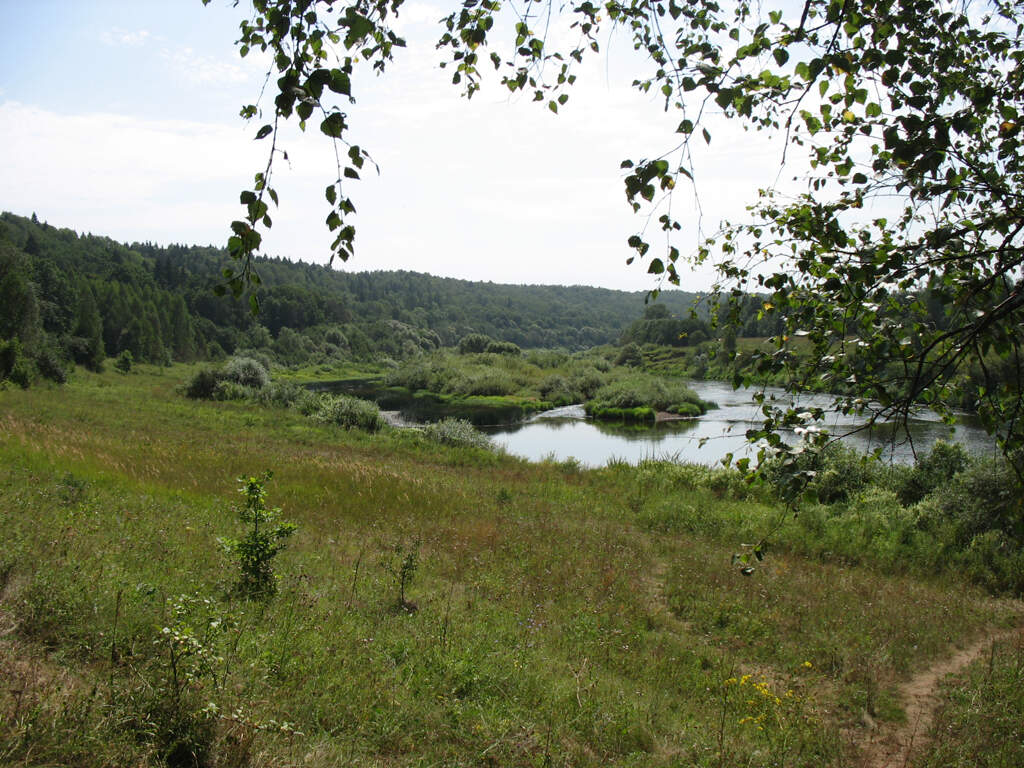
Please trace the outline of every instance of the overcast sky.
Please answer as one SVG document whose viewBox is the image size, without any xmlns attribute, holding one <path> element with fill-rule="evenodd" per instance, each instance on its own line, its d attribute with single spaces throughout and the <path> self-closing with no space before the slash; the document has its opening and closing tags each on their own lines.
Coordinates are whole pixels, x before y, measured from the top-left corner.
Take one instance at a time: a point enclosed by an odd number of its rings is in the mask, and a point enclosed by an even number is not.
<svg viewBox="0 0 1024 768">
<path fill-rule="evenodd" d="M 357 206 L 357 255 L 342 270 L 408 269 L 446 276 L 497 282 L 583 284 L 634 290 L 655 288 L 655 279 L 637 265 L 627 267 L 627 238 L 644 224 L 625 204 L 622 159 L 656 156 L 675 146 L 679 113 L 665 113 L 658 98 L 637 93 L 629 86 L 637 71 L 630 41 L 622 34 L 605 42 L 612 56 L 588 61 L 570 101 L 557 116 L 522 96 L 511 99 L 494 81 L 468 103 L 451 83 L 433 46 L 446 5 L 412 0 L 401 11 L 400 32 L 409 40 L 386 75 L 354 80 L 350 140 L 368 149 L 381 168 L 346 190 Z M 265 162 L 266 142 L 251 141 L 260 123 L 247 124 L 237 115 L 241 105 L 257 100 L 265 70 L 259 58 L 240 59 L 234 44 L 245 7 L 218 0 L 205 7 L 197 0 L 0 0 L 0 209 L 124 241 L 224 245 L 230 220 L 241 217 L 238 195 Z M 323 189 L 336 175 L 330 142 L 314 128 L 305 136 L 292 126 L 278 142 L 288 151 L 291 166 L 279 162 L 274 183 L 282 199 L 264 243 L 267 254 L 324 263 L 329 255 Z M 779 144 L 723 126 L 695 160 L 705 232 L 713 232 L 722 216 L 736 217 L 779 172 Z M 684 252 L 692 251 L 699 219 L 693 197 L 685 191 L 674 200 L 674 212 L 689 224 L 677 243 Z M 684 267 L 683 289 L 704 290 L 712 281 L 707 271 L 688 275 Z M 503 56 L 512 41 L 494 36 Z"/>
</svg>

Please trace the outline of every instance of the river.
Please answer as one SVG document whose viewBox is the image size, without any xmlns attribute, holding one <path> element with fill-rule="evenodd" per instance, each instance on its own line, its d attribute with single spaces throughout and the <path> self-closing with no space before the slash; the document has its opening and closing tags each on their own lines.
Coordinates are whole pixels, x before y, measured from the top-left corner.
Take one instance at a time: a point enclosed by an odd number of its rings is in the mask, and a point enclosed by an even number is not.
<svg viewBox="0 0 1024 768">
<path fill-rule="evenodd" d="M 738 457 L 751 454 L 745 436 L 746 430 L 759 424 L 759 410 L 753 399 L 754 390 L 735 390 L 724 382 L 690 382 L 691 386 L 702 399 L 717 403 L 720 407 L 697 419 L 640 427 L 625 427 L 587 420 L 581 406 L 569 406 L 542 413 L 523 423 L 482 429 L 509 452 L 535 461 L 547 458 L 558 460 L 574 459 L 588 467 L 603 466 L 612 459 L 634 463 L 650 458 L 713 465 L 729 452 Z M 850 435 L 845 442 L 861 451 L 869 451 L 884 445 L 883 457 L 897 463 L 912 463 L 915 452 L 925 451 L 938 439 L 960 442 L 973 455 L 995 455 L 994 440 L 981 427 L 976 417 L 964 415 L 953 429 L 944 424 L 931 412 L 921 412 L 909 424 L 911 441 L 900 431 L 894 442 L 892 425 L 884 425 Z M 824 423 L 832 434 L 847 434 L 862 422 L 836 414 Z M 801 406 L 829 408 L 832 398 L 822 395 L 801 396 Z M 781 389 L 768 387 L 764 394 L 788 404 L 790 397 Z"/>
</svg>

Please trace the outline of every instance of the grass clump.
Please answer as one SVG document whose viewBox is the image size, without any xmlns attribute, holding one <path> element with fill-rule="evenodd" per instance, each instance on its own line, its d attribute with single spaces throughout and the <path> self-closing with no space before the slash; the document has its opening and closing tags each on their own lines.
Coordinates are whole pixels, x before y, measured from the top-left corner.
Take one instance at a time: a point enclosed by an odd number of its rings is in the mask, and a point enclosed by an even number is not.
<svg viewBox="0 0 1024 768">
<path fill-rule="evenodd" d="M 470 422 L 460 419 L 448 418 L 431 424 L 425 425 L 422 429 L 422 434 L 428 439 L 439 444 L 458 447 L 471 447 L 489 449 L 493 447 L 490 438 L 483 433 L 474 428 Z"/>
<path fill-rule="evenodd" d="M 372 402 L 345 395 L 325 395 L 320 398 L 317 409 L 312 414 L 313 419 L 321 423 L 331 424 L 349 429 L 359 429 L 371 432 L 378 432 L 386 426 L 386 422 L 377 406 Z"/>
</svg>

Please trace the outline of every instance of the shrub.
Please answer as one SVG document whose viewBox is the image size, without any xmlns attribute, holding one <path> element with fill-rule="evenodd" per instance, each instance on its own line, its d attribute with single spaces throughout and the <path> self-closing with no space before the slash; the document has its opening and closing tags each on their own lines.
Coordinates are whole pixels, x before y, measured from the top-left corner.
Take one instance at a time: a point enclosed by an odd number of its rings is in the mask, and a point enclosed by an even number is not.
<svg viewBox="0 0 1024 768">
<path fill-rule="evenodd" d="M 291 406 L 300 413 L 305 416 L 311 416 L 317 412 L 321 407 L 325 396 L 320 393 L 314 392 L 303 388 Z"/>
<path fill-rule="evenodd" d="M 66 383 L 68 379 L 68 368 L 67 363 L 52 346 L 48 344 L 41 347 L 35 356 L 35 362 L 38 372 L 45 378 L 60 384 Z"/>
<path fill-rule="evenodd" d="M 19 338 L 13 338 L 6 342 L 0 341 L 0 381 L 7 379 L 23 388 L 28 388 L 34 375 L 33 363 L 23 352 Z"/>
<path fill-rule="evenodd" d="M 543 399 L 555 405 L 567 405 L 578 401 L 577 396 L 580 394 L 572 388 L 566 378 L 557 374 L 552 374 L 541 381 L 538 387 L 538 391 Z"/>
<path fill-rule="evenodd" d="M 253 393 L 254 399 L 264 405 L 286 408 L 291 407 L 309 391 L 300 385 L 290 382 L 271 382 L 269 385 Z"/>
<path fill-rule="evenodd" d="M 976 461 L 924 499 L 917 507 L 919 522 L 923 527 L 948 530 L 954 537 L 957 545 L 967 545 L 976 537 L 990 531 L 1001 531 L 1020 544 L 1024 543 L 1024 505 L 1013 471 L 1004 460 L 989 459 Z"/>
<path fill-rule="evenodd" d="M 347 337 L 344 334 L 339 328 L 334 327 L 327 330 L 324 337 L 324 341 L 337 347 L 347 349 L 349 345 Z"/>
<path fill-rule="evenodd" d="M 588 399 L 594 396 L 605 383 L 605 378 L 596 368 L 589 366 L 575 369 L 570 375 L 569 384 L 568 389 L 579 393 L 580 399 Z"/>
<path fill-rule="evenodd" d="M 506 371 L 494 370 L 486 370 L 463 374 L 452 377 L 444 386 L 443 391 L 447 393 L 468 396 L 497 396 L 513 394 L 518 388 L 514 380 Z"/>
<path fill-rule="evenodd" d="M 414 578 L 419 565 L 419 550 L 422 542 L 417 539 L 409 545 L 399 542 L 394 543 L 384 557 L 383 564 L 386 570 L 391 574 L 395 581 L 396 591 L 396 609 L 410 613 L 416 612 L 418 606 L 406 599 L 406 593 Z"/>
<path fill-rule="evenodd" d="M 566 365 L 569 360 L 569 356 L 565 353 L 558 350 L 540 350 L 537 349 L 529 351 L 526 355 L 526 361 L 530 364 L 542 369 L 557 368 Z"/>
<path fill-rule="evenodd" d="M 124 349 L 116 358 L 114 364 L 114 368 L 119 372 L 123 374 L 127 374 L 131 371 L 134 360 L 130 350 Z"/>
<path fill-rule="evenodd" d="M 268 352 L 255 348 L 244 348 L 236 349 L 233 357 L 238 358 L 249 358 L 257 362 L 268 372 L 271 370 L 273 361 L 271 356 Z"/>
<path fill-rule="evenodd" d="M 930 493 L 948 482 L 959 472 L 965 469 L 969 463 L 969 456 L 961 445 L 937 441 L 926 455 L 918 458 L 912 470 L 906 473 L 897 491 L 903 505 L 910 505 L 918 502 Z"/>
<path fill-rule="evenodd" d="M 266 367 L 258 361 L 250 357 L 233 357 L 225 364 L 220 377 L 227 381 L 231 381 L 246 387 L 250 387 L 254 389 L 261 389 L 269 383 L 270 377 Z"/>
<path fill-rule="evenodd" d="M 332 396 L 322 396 L 318 408 L 313 415 L 314 420 L 324 423 L 328 423 L 347 428 L 359 428 L 373 433 L 385 427 L 386 423 L 377 405 L 368 401 L 345 395 L 336 395 Z"/>
<path fill-rule="evenodd" d="M 628 407 L 620 407 L 596 405 L 587 402 L 585 409 L 587 415 L 599 420 L 631 422 L 654 422 L 657 418 L 654 410 L 646 406 Z"/>
<path fill-rule="evenodd" d="M 475 429 L 468 421 L 448 418 L 438 422 L 426 425 L 422 430 L 423 435 L 433 441 L 444 445 L 473 447 L 489 449 L 493 447 L 489 437 Z"/>
<path fill-rule="evenodd" d="M 823 450 L 819 457 L 818 472 L 811 484 L 812 488 L 817 491 L 818 499 L 823 503 L 833 503 L 850 499 L 856 493 L 878 478 L 878 464 L 870 457 L 839 443 L 832 443 Z"/>
<path fill-rule="evenodd" d="M 230 380 L 225 380 L 219 382 L 215 395 L 215 399 L 224 401 L 245 400 L 255 397 L 259 390 L 253 388 Z"/>
<path fill-rule="evenodd" d="M 641 367 L 643 364 L 643 359 L 640 348 L 636 343 L 629 343 L 621 349 L 615 361 L 616 365 L 620 365 L 630 367 Z"/>
<path fill-rule="evenodd" d="M 782 499 L 792 490 L 792 481 L 799 477 L 805 478 L 807 488 L 815 492 L 820 503 L 831 504 L 852 499 L 854 495 L 869 484 L 877 481 L 880 476 L 879 465 L 870 457 L 839 443 L 831 443 L 820 450 L 809 448 L 795 454 L 782 454 L 768 461 L 764 468 L 765 477 Z"/>
<path fill-rule="evenodd" d="M 596 415 L 602 412 L 640 408 L 646 408 L 654 410 L 669 410 L 674 407 L 677 412 L 698 415 L 705 413 L 709 405 L 700 399 L 693 390 L 679 382 L 666 382 L 657 378 L 640 375 L 633 375 L 601 387 L 586 405 L 588 414 Z"/>
<path fill-rule="evenodd" d="M 519 346 L 514 343 L 505 341 L 490 341 L 484 349 L 485 353 L 517 356 L 521 355 L 522 351 Z"/>
<path fill-rule="evenodd" d="M 463 337 L 458 344 L 458 350 L 459 354 L 464 354 L 481 353 L 487 350 L 488 345 L 495 342 L 491 338 L 483 334 L 475 333 L 471 333 Z"/>
<path fill-rule="evenodd" d="M 1024 592 L 1024 551 L 1021 550 L 1020 541 L 1014 541 L 1002 531 L 990 530 L 975 537 L 967 548 L 956 560 L 966 574 L 973 580 L 993 592 L 1007 591 L 1018 595 Z"/>
<path fill-rule="evenodd" d="M 185 393 L 187 397 L 194 399 L 214 399 L 218 393 L 219 383 L 218 377 L 215 371 L 209 368 L 201 368 L 194 374 L 185 386 Z"/>
<path fill-rule="evenodd" d="M 686 402 L 669 406 L 667 412 L 686 417 L 699 417 L 703 412 L 700 405 L 690 402 Z"/>
<path fill-rule="evenodd" d="M 385 383 L 389 386 L 398 386 L 407 388 L 412 391 L 421 390 L 437 391 L 433 389 L 437 383 L 437 376 L 434 366 L 429 363 L 418 361 L 403 366 L 395 371 L 389 372 L 385 379 Z"/>
</svg>

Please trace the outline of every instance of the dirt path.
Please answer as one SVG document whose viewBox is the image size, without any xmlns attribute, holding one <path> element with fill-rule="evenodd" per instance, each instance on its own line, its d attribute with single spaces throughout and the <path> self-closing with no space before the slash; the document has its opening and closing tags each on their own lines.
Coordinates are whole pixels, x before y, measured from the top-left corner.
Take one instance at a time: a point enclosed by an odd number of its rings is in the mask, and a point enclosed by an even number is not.
<svg viewBox="0 0 1024 768">
<path fill-rule="evenodd" d="M 906 721 L 900 724 L 884 725 L 871 736 L 870 741 L 863 745 L 861 767 L 866 768 L 902 768 L 910 765 L 911 757 L 927 744 L 935 713 L 941 702 L 939 695 L 939 686 L 946 677 L 961 671 L 972 662 L 988 653 L 994 643 L 1006 641 L 1018 635 L 1024 635 L 1024 629 L 1018 628 L 986 636 L 975 643 L 919 673 L 899 688 L 899 696 L 906 713 Z"/>
</svg>

